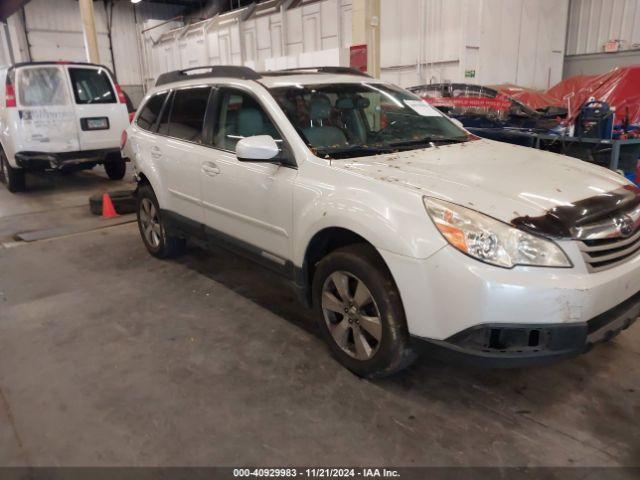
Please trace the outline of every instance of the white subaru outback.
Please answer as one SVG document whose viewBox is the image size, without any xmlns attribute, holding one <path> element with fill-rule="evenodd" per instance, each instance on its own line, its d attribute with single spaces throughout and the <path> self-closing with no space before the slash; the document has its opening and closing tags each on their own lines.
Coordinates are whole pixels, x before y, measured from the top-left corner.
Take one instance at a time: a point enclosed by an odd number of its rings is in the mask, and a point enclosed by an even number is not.
<svg viewBox="0 0 640 480">
<path fill-rule="evenodd" d="M 408 365 L 423 346 L 442 357 L 495 367 L 528 365 L 576 355 L 628 327 L 640 313 L 640 189 L 614 172 L 569 157 L 476 138 L 419 98 L 398 87 L 345 68 L 330 67 L 259 74 L 245 67 L 207 67 L 163 74 L 147 96 L 123 143 L 123 156 L 133 159 L 138 181 L 138 223 L 143 242 L 152 255 L 163 258 L 180 253 L 187 239 L 221 245 L 251 258 L 290 279 L 305 302 L 316 310 L 321 329 L 337 359 L 354 373 L 369 377 L 388 375 Z"/>
</svg>

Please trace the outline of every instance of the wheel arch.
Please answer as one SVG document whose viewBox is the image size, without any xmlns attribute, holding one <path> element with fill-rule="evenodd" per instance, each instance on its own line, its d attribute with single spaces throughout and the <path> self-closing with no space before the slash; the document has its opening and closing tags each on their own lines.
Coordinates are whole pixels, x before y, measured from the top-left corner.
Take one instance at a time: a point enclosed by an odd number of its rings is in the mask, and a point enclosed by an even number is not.
<svg viewBox="0 0 640 480">
<path fill-rule="evenodd" d="M 312 291 L 311 287 L 318 262 L 337 249 L 350 245 L 359 244 L 370 246 L 375 253 L 382 264 L 393 278 L 393 276 L 388 266 L 374 244 L 362 235 L 349 228 L 334 226 L 330 226 L 322 229 L 315 233 L 308 242 L 304 255 L 302 263 L 302 267 L 297 269 L 296 276 L 296 286 L 298 287 L 300 299 L 308 306 L 312 306 Z"/>
<path fill-rule="evenodd" d="M 139 188 L 143 185 L 149 185 L 153 190 L 156 197 L 161 208 L 165 208 L 166 203 L 165 202 L 164 193 L 162 187 L 161 180 L 153 175 L 149 175 L 142 170 L 138 170 L 135 175 L 136 180 L 137 184 L 136 189 L 136 196 Z"/>
</svg>

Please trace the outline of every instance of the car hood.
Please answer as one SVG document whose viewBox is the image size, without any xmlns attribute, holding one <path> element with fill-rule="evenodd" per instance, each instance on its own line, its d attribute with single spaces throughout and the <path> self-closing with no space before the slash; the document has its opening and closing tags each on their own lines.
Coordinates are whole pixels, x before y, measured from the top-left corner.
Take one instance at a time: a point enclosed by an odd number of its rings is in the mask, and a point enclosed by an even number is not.
<svg viewBox="0 0 640 480">
<path fill-rule="evenodd" d="M 612 196 L 610 192 L 634 189 L 626 179 L 615 172 L 573 158 L 529 148 L 486 140 L 475 140 L 469 142 L 389 154 L 331 161 L 333 167 L 369 177 L 378 181 L 414 190 L 419 193 L 445 200 L 476 210 L 508 223 L 519 223 L 513 220 L 540 217 L 555 212 L 569 212 L 574 222 L 581 216 L 578 208 L 593 219 L 599 211 L 611 213 L 611 207 L 618 208 L 621 202 L 617 195 Z M 640 200 L 640 196 L 632 193 L 630 198 Z"/>
</svg>

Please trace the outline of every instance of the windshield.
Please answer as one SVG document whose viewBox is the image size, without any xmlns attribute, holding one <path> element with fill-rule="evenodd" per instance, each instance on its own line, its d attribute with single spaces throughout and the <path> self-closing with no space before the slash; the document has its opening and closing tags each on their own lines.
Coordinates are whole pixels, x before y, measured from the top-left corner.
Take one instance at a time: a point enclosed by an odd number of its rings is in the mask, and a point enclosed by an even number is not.
<svg viewBox="0 0 640 480">
<path fill-rule="evenodd" d="M 421 148 L 437 145 L 467 141 L 468 134 L 423 100 L 407 91 L 394 86 L 363 82 L 359 83 L 311 85 L 294 85 L 269 89 L 273 96 L 303 139 L 317 156 L 332 158 L 345 158 Z"/>
</svg>

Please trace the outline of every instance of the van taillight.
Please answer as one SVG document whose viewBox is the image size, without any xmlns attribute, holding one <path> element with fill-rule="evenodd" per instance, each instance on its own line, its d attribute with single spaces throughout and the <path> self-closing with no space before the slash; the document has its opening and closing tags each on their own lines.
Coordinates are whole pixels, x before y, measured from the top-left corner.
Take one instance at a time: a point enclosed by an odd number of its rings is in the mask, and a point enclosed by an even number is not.
<svg viewBox="0 0 640 480">
<path fill-rule="evenodd" d="M 126 99 L 122 90 L 120 86 L 116 82 L 115 87 L 119 102 L 120 103 L 126 104 Z"/>
<path fill-rule="evenodd" d="M 16 102 L 15 91 L 13 85 L 10 83 L 6 83 L 5 93 L 6 101 L 6 107 L 9 108 L 15 107 L 17 106 Z"/>
<path fill-rule="evenodd" d="M 124 129 L 121 135 L 121 150 L 125 147 L 128 137 L 126 129 L 125 131 Z"/>
</svg>

